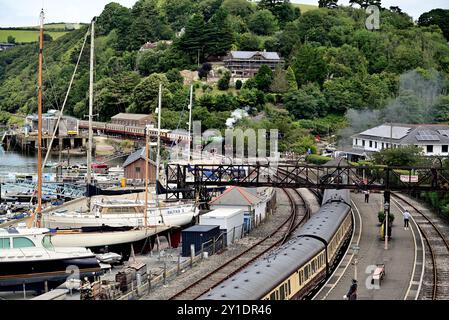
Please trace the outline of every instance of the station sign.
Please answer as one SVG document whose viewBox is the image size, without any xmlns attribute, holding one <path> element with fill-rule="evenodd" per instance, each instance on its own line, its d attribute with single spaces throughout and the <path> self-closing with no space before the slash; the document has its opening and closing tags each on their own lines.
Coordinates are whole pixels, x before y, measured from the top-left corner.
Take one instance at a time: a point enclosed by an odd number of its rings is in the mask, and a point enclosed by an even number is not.
<svg viewBox="0 0 449 320">
<path fill-rule="evenodd" d="M 401 174 L 400 179 L 402 182 L 406 182 L 417 183 L 419 179 L 420 178 L 416 175 L 402 175 Z"/>
</svg>

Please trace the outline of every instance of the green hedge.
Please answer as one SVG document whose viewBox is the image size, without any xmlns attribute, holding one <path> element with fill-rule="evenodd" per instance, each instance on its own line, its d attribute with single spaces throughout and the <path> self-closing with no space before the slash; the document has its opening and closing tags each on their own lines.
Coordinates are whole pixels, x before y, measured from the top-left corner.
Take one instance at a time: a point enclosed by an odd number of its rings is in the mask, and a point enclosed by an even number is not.
<svg viewBox="0 0 449 320">
<path fill-rule="evenodd" d="M 330 157 L 326 157 L 318 155 L 317 155 L 311 154 L 313 155 L 308 155 L 306 158 L 306 162 L 309 163 L 313 164 L 320 165 L 324 164 L 328 162 L 333 159 Z"/>
</svg>

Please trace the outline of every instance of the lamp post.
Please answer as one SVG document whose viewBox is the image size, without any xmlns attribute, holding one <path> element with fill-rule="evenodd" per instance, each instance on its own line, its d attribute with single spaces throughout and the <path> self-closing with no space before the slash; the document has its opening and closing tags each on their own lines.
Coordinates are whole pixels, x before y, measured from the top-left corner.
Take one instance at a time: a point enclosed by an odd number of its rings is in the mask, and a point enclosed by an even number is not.
<svg viewBox="0 0 449 320">
<path fill-rule="evenodd" d="M 353 250 L 354 260 L 353 262 L 354 266 L 354 280 L 357 280 L 357 271 L 358 257 L 358 253 L 360 249 L 361 248 L 357 245 L 354 245 L 350 248 Z"/>
<path fill-rule="evenodd" d="M 385 239 L 385 250 L 388 250 L 388 238 L 389 234 L 388 230 L 389 226 L 389 217 L 390 209 L 389 196 L 390 196 L 389 192 L 385 192 L 385 201 L 384 205 L 385 221 L 384 237 Z"/>
</svg>

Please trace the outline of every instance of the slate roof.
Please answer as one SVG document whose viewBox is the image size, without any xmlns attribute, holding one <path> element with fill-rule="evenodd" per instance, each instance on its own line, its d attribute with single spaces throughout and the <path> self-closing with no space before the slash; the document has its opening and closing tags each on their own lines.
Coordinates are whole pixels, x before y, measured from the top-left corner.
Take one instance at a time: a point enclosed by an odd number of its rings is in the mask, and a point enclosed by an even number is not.
<svg viewBox="0 0 449 320">
<path fill-rule="evenodd" d="M 419 124 L 393 124 L 393 139 L 395 143 L 403 145 L 426 145 L 430 144 L 435 145 L 442 145 L 449 144 L 449 125 Z M 351 136 L 354 138 L 375 139 L 379 141 L 384 141 L 388 143 L 390 140 L 390 134 L 391 126 L 385 124 L 370 129 L 358 134 Z"/>
<path fill-rule="evenodd" d="M 247 60 L 252 58 L 253 57 L 258 54 L 263 56 L 265 59 L 270 60 L 282 60 L 277 52 L 256 51 L 231 51 L 231 52 L 230 56 L 234 59 L 238 59 Z"/>
<path fill-rule="evenodd" d="M 123 165 L 123 167 L 126 167 L 138 160 L 141 159 L 145 160 L 146 156 L 146 149 L 145 147 L 131 154 L 125 161 Z M 150 148 L 150 163 L 155 165 L 156 164 L 154 160 L 151 160 L 155 158 L 155 152 L 153 152 Z"/>
<path fill-rule="evenodd" d="M 121 119 L 130 120 L 139 120 L 144 119 L 150 116 L 152 119 L 152 116 L 147 114 L 142 114 L 124 113 L 120 113 L 110 118 L 113 119 L 118 119 L 123 120 Z"/>
<path fill-rule="evenodd" d="M 226 190 L 223 194 L 212 200 L 209 204 L 212 205 L 228 205 L 245 206 L 249 206 L 257 204 L 263 201 L 259 197 L 251 193 L 244 188 L 233 186 Z"/>
</svg>

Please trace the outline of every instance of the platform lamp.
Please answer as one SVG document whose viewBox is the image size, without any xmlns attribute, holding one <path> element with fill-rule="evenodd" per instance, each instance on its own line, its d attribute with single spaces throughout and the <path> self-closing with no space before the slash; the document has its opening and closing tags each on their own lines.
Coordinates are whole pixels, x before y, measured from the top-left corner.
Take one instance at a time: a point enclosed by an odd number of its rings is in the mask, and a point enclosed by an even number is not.
<svg viewBox="0 0 449 320">
<path fill-rule="evenodd" d="M 357 271 L 358 257 L 358 253 L 360 249 L 360 247 L 356 244 L 355 244 L 350 248 L 353 250 L 354 260 L 353 262 L 354 266 L 354 280 L 357 280 Z"/>
<path fill-rule="evenodd" d="M 389 229 L 389 219 L 390 207 L 389 198 L 385 197 L 386 199 L 385 203 L 384 204 L 385 222 L 384 236 L 385 240 L 385 250 L 388 250 L 388 245 Z"/>
</svg>

